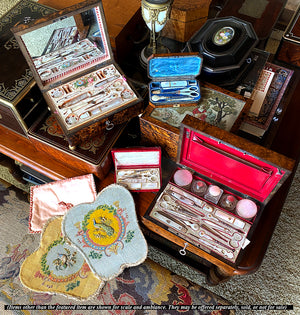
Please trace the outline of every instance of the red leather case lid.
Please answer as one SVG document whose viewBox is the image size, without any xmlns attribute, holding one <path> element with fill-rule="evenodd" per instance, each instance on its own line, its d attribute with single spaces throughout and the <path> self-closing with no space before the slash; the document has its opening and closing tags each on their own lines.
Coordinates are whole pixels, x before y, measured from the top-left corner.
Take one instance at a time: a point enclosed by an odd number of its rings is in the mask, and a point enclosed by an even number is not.
<svg viewBox="0 0 300 315">
<path fill-rule="evenodd" d="M 179 163 L 184 165 L 207 177 L 212 179 L 224 185 L 251 197 L 261 202 L 265 201 L 276 187 L 285 174 L 285 170 L 279 169 L 278 167 L 260 159 L 252 154 L 248 153 L 203 133 L 197 132 L 185 127 L 182 134 L 182 143 Z"/>
</svg>

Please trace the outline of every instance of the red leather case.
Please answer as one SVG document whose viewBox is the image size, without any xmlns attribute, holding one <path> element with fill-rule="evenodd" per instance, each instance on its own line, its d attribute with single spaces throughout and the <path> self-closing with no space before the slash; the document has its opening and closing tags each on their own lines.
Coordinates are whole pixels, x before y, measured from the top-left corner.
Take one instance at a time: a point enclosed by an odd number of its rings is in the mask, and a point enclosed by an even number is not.
<svg viewBox="0 0 300 315">
<path fill-rule="evenodd" d="M 157 192 L 161 187 L 162 178 L 161 173 L 161 151 L 160 147 L 149 147 L 145 148 L 141 147 L 142 148 L 114 149 L 111 150 L 115 168 L 115 182 L 126 187 L 129 190 L 137 192 L 150 191 Z"/>
</svg>

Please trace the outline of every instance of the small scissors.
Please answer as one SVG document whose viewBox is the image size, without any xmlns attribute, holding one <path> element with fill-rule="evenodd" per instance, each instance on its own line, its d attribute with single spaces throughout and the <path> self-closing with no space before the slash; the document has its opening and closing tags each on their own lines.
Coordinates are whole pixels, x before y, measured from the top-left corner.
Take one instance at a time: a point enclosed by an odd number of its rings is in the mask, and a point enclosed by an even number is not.
<svg viewBox="0 0 300 315">
<path fill-rule="evenodd" d="M 154 94 L 164 96 L 164 95 L 168 96 L 173 95 L 185 95 L 193 97 L 195 97 L 199 96 L 199 92 L 197 92 L 198 88 L 197 86 L 193 86 L 189 87 L 181 89 L 176 89 L 170 90 L 169 88 L 167 92 L 162 92 L 162 90 L 155 90 L 151 93 Z"/>
</svg>

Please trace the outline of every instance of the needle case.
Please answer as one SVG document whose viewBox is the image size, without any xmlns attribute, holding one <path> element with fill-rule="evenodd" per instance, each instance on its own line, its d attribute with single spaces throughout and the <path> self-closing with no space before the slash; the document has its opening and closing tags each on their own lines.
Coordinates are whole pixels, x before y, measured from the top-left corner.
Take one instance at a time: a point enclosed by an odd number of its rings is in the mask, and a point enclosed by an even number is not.
<svg viewBox="0 0 300 315">
<path fill-rule="evenodd" d="M 202 59 L 198 53 L 175 53 L 173 54 L 155 54 L 150 57 L 148 61 L 148 77 L 152 80 L 149 84 L 149 101 L 152 106 L 172 106 L 176 107 L 185 106 L 191 106 L 191 104 L 197 104 L 201 97 L 200 85 L 198 80 L 195 79 L 200 73 L 202 65 Z"/>
<path fill-rule="evenodd" d="M 162 235 L 170 241 L 185 248 L 180 253 L 188 251 L 201 257 L 204 257 L 203 251 L 217 258 L 233 264 L 237 262 L 244 249 L 248 245 L 265 206 L 289 175 L 294 165 L 294 161 L 265 148 L 252 143 L 191 116 L 187 115 L 181 124 L 180 133 L 180 146 L 178 152 L 177 161 L 167 184 L 160 191 L 143 218 L 143 223 L 153 232 Z"/>
<path fill-rule="evenodd" d="M 142 109 L 141 99 L 128 82 L 119 66 L 114 61 L 108 35 L 101 1 L 89 0 L 49 15 L 41 19 L 25 25 L 16 26 L 13 31 L 21 49 L 33 73 L 35 79 L 51 111 L 58 121 L 71 147 L 73 147 L 102 132 L 128 120 L 139 114 Z M 72 32 L 67 41 L 63 34 Z"/>
<path fill-rule="evenodd" d="M 111 150 L 115 168 L 115 183 L 119 184 L 132 191 L 140 192 L 145 191 L 160 191 L 162 179 L 161 176 L 161 151 L 160 147 L 150 147 L 144 148 L 140 148 L 111 149 Z"/>
</svg>

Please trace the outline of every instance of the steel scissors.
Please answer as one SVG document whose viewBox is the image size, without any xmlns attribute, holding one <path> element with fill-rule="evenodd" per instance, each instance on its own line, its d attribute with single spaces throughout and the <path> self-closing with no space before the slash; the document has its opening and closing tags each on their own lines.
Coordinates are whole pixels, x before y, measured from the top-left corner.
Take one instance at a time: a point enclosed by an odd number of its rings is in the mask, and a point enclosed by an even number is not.
<svg viewBox="0 0 300 315">
<path fill-rule="evenodd" d="M 181 89 L 169 89 L 165 92 L 164 92 L 161 90 L 155 90 L 151 93 L 153 94 L 162 96 L 185 95 L 192 97 L 197 97 L 199 96 L 198 87 L 196 86 L 192 86 L 190 87 L 189 87 Z"/>
</svg>

